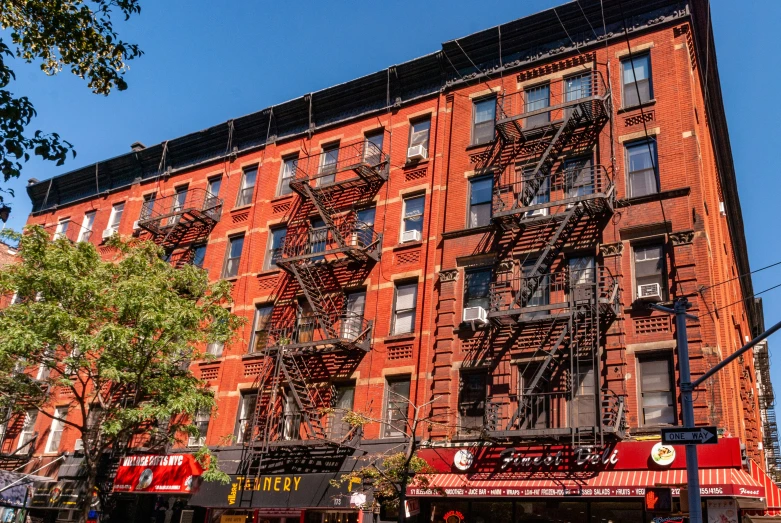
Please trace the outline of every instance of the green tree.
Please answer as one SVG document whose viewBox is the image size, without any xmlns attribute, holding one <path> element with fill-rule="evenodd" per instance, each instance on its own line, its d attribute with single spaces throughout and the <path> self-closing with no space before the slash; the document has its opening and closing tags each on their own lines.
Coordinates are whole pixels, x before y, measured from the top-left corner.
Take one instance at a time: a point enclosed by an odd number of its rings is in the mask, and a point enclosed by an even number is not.
<svg viewBox="0 0 781 523">
<path fill-rule="evenodd" d="M 31 226 L 19 241 L 19 263 L 0 269 L 0 295 L 17 294 L 13 304 L 0 311 L 0 398 L 13 413 L 34 409 L 48 418 L 58 417 L 68 430 L 75 430 L 84 443 L 84 469 L 88 488 L 105 498 L 98 481 L 101 460 L 110 451 L 119 456 L 138 443 L 148 446 L 173 444 L 184 436 L 199 434 L 191 422 L 197 411 L 211 411 L 215 404 L 212 391 L 190 371 L 190 361 L 208 358 L 203 349 L 208 342 L 227 342 L 243 322 L 226 308 L 231 302 L 229 282 L 209 284 L 206 272 L 190 265 L 178 270 L 162 260 L 163 250 L 148 241 L 128 243 L 116 237 L 109 242 L 116 255 L 106 262 L 90 242 L 73 243 L 64 238 L 53 241 L 41 226 Z M 205 481 L 226 480 L 204 446 L 198 456 L 206 468 Z M 54 391 L 65 391 L 72 397 L 67 416 L 58 416 L 52 403 Z M 84 501 L 84 518 L 89 510 L 90 499 Z"/>
<path fill-rule="evenodd" d="M 33 154 L 62 166 L 69 153 L 76 155 L 72 145 L 55 133 L 45 133 L 39 130 L 30 133 L 27 128 L 36 114 L 34 106 L 26 96 L 16 96 L 10 88 L 15 75 L 11 65 L 14 58 L 30 63 L 37 63 L 45 75 L 54 75 L 67 68 L 75 75 L 86 80 L 93 93 L 107 95 L 114 89 L 123 90 L 128 87 L 124 77 L 128 61 L 143 54 L 137 45 L 124 42 L 115 31 L 112 18 L 118 15 L 125 20 L 140 12 L 139 0 L 0 0 L 0 24 L 6 32 L 6 38 L 0 38 L 0 169 L 4 182 L 21 175 L 22 161 L 28 161 Z M 12 190 L 0 188 L 0 203 L 3 202 L 3 192 L 13 195 Z"/>
</svg>

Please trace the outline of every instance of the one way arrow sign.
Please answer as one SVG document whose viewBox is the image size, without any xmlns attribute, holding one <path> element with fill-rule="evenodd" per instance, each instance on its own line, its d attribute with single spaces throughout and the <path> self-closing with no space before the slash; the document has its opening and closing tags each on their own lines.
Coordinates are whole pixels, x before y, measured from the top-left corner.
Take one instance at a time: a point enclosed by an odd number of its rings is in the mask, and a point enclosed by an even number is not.
<svg viewBox="0 0 781 523">
<path fill-rule="evenodd" d="M 713 426 L 707 427 L 685 428 L 665 428 L 661 430 L 662 439 L 662 443 L 667 444 L 687 444 L 691 445 L 710 444 L 718 444 L 718 437 L 717 428 Z"/>
</svg>

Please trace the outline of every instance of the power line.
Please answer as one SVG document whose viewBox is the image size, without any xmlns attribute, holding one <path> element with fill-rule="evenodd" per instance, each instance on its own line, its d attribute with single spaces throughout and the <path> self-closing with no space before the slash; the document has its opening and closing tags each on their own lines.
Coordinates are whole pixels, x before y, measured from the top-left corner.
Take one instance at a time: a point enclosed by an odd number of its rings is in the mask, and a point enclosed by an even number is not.
<svg viewBox="0 0 781 523">
<path fill-rule="evenodd" d="M 753 294 L 742 299 L 723 306 L 712 311 L 708 311 L 707 315 L 708 314 L 714 313 L 734 305 L 738 304 L 767 292 L 775 289 L 781 287 L 781 283 L 778 284 Z M 699 315 L 698 318 L 700 318 L 704 315 Z"/>
<path fill-rule="evenodd" d="M 712 285 L 705 287 L 700 288 L 699 291 L 700 293 L 711 288 L 719 286 L 744 277 L 773 267 L 779 265 L 781 265 L 781 261 L 779 261 L 749 272 L 744 273 L 724 281 L 716 283 Z"/>
<path fill-rule="evenodd" d="M 565 26 L 559 16 L 557 12 L 555 7 L 554 6 L 553 11 L 561 26 L 567 36 L 572 44 L 579 55 L 583 55 L 582 54 L 577 45 L 568 32 Z"/>
</svg>

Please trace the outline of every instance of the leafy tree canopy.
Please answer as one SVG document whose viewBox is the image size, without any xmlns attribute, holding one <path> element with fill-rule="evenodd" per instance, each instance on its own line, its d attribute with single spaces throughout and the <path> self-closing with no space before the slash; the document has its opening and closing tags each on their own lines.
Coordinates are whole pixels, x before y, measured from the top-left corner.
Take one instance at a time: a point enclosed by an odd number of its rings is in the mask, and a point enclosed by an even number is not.
<svg viewBox="0 0 781 523">
<path fill-rule="evenodd" d="M 124 42 L 115 31 L 112 18 L 118 15 L 125 20 L 140 12 L 139 0 L 0 0 L 0 25 L 4 31 L 0 38 L 0 169 L 4 182 L 21 174 L 22 162 L 35 155 L 62 165 L 70 152 L 75 156 L 72 144 L 61 138 L 57 133 L 29 132 L 27 128 L 37 113 L 28 97 L 15 95 L 10 88 L 15 75 L 11 65 L 14 59 L 37 64 L 46 75 L 54 75 L 65 69 L 86 80 L 94 93 L 107 95 L 114 89 L 123 90 L 128 87 L 124 77 L 128 61 L 143 54 L 137 45 Z M 0 192 L 13 193 L 0 187 Z"/>
<path fill-rule="evenodd" d="M 64 238 L 53 241 L 41 226 L 31 226 L 20 239 L 19 262 L 0 269 L 0 295 L 17 294 L 13 304 L 0 311 L 0 399 L 11 413 L 33 409 L 50 418 L 54 415 L 55 398 L 70 397 L 70 408 L 64 423 L 84 441 L 85 465 L 93 487 L 96 482 L 99 461 L 109 450 L 120 454 L 131 444 L 153 447 L 170 443 L 184 434 L 198 435 L 191 421 L 197 411 L 211 411 L 214 405 L 213 392 L 189 370 L 191 360 L 209 358 L 204 352 L 205 343 L 228 341 L 243 321 L 226 308 L 231 302 L 230 285 L 225 281 L 210 284 L 205 271 L 191 266 L 177 269 L 162 260 L 163 251 L 151 242 L 139 241 L 130 244 L 115 237 L 109 243 L 114 255 L 106 262 L 90 242 L 73 243 Z M 225 479 L 204 452 L 199 453 L 208 469 L 205 480 Z"/>
</svg>

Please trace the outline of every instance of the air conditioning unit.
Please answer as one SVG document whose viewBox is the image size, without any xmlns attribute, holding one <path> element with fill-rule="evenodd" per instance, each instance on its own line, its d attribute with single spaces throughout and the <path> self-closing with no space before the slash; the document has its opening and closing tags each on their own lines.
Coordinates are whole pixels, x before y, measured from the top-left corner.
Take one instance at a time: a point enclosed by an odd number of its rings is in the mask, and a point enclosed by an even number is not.
<svg viewBox="0 0 781 523">
<path fill-rule="evenodd" d="M 541 208 L 543 209 L 538 209 L 530 211 L 525 212 L 524 215 L 525 218 L 529 218 L 539 216 L 547 216 L 548 212 L 548 208 Z"/>
<path fill-rule="evenodd" d="M 637 296 L 638 300 L 649 301 L 662 301 L 661 288 L 660 284 L 656 283 L 638 285 Z"/>
<path fill-rule="evenodd" d="M 726 216 L 726 214 L 725 203 L 722 201 L 719 202 L 719 207 L 720 213 L 722 216 Z"/>
<path fill-rule="evenodd" d="M 408 148 L 408 152 L 407 156 L 408 160 L 421 160 L 427 158 L 427 152 L 426 148 L 422 145 L 415 145 Z"/>
<path fill-rule="evenodd" d="M 487 315 L 487 311 L 482 307 L 479 306 L 475 307 L 468 307 L 463 310 L 463 322 L 471 324 L 473 329 L 475 324 L 485 325 L 488 320 Z"/>
<path fill-rule="evenodd" d="M 403 232 L 401 236 L 401 243 L 415 242 L 420 241 L 421 237 L 420 231 L 416 230 L 409 230 Z"/>
<path fill-rule="evenodd" d="M 115 234 L 115 229 L 111 228 L 106 228 L 102 233 L 102 239 L 105 240 L 109 238 Z"/>
<path fill-rule="evenodd" d="M 136 231 L 140 229 L 139 222 L 139 220 L 137 220 L 133 222 L 133 226 L 132 227 L 133 231 Z"/>
<path fill-rule="evenodd" d="M 77 438 L 74 444 L 74 452 L 81 452 L 84 450 L 84 446 L 83 441 L 80 437 L 78 440 Z"/>
</svg>

